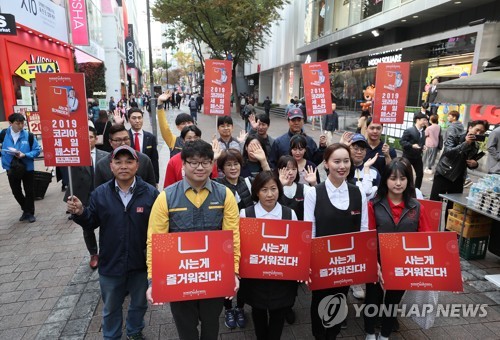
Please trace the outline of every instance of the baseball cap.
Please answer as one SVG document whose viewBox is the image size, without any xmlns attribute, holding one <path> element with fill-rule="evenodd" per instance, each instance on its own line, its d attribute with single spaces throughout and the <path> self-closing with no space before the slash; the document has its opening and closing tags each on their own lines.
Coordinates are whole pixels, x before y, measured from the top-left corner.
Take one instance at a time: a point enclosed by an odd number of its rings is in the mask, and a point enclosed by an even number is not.
<svg viewBox="0 0 500 340">
<path fill-rule="evenodd" d="M 117 158 L 116 157 L 117 155 L 121 153 L 127 153 L 131 155 L 136 160 L 138 160 L 138 157 L 136 152 L 134 149 L 127 145 L 123 145 L 117 148 L 113 151 L 111 159 Z"/>
<path fill-rule="evenodd" d="M 366 138 L 363 135 L 359 133 L 355 133 L 352 138 L 351 140 L 352 144 L 357 144 L 365 148 L 369 146 L 368 145 Z"/>
<path fill-rule="evenodd" d="M 296 118 L 302 118 L 303 120 L 304 116 L 302 110 L 299 108 L 294 108 L 290 110 L 289 109 L 288 116 L 288 120 L 290 120 Z"/>
</svg>

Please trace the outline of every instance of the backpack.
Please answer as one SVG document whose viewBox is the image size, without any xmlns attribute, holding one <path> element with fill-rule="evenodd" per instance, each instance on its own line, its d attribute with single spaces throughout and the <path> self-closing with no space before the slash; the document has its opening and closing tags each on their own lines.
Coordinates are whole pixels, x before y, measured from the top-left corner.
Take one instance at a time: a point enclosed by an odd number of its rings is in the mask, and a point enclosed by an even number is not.
<svg viewBox="0 0 500 340">
<path fill-rule="evenodd" d="M 32 148 L 34 141 L 34 135 L 30 132 L 28 132 L 29 136 L 28 137 L 28 141 L 30 146 L 30 150 Z M 0 144 L 2 144 L 4 140 L 6 135 L 7 129 L 3 129 L 0 133 Z"/>
</svg>

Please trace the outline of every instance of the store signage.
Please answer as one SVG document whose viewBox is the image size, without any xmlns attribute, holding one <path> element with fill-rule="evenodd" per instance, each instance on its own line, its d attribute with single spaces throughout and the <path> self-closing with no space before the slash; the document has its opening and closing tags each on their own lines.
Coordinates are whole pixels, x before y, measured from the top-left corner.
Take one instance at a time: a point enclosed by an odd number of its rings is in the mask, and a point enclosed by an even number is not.
<svg viewBox="0 0 500 340">
<path fill-rule="evenodd" d="M 232 76 L 232 61 L 224 60 L 217 60 L 207 59 L 205 62 L 204 96 L 205 103 L 204 106 L 204 115 L 230 115 L 231 110 L 230 103 Z"/>
<path fill-rule="evenodd" d="M 15 16 L 16 22 L 41 33 L 57 39 L 63 42 L 68 42 L 68 34 L 66 12 L 65 8 L 56 4 L 49 0 L 20 0 L 16 1 L 1 1 L 1 8 L 4 13 L 9 13 Z"/>
<path fill-rule="evenodd" d="M 15 18 L 12 14 L 0 13 L 0 35 L 17 35 Z"/>
<path fill-rule="evenodd" d="M 125 40 L 125 44 L 126 62 L 127 66 L 130 67 L 135 68 L 135 45 L 132 37 L 128 36 Z"/>
<path fill-rule="evenodd" d="M 453 291 L 457 292 L 463 290 L 458 244 L 456 233 L 440 232 L 410 232 L 406 233 L 391 233 L 379 234 L 380 257 L 385 290 L 420 290 L 443 291 Z"/>
<path fill-rule="evenodd" d="M 500 124 L 500 106 L 492 105 L 482 105 L 474 104 L 470 106 L 470 114 L 471 120 L 487 120 L 491 124 Z"/>
<path fill-rule="evenodd" d="M 72 35 L 72 41 L 74 45 L 89 45 L 90 43 L 88 29 L 86 0 L 69 0 L 69 5 L 68 9 L 70 18 L 71 31 Z"/>
<path fill-rule="evenodd" d="M 25 60 L 15 71 L 14 73 L 22 78 L 27 81 L 30 82 L 35 79 L 36 73 L 58 73 L 58 68 L 55 62 L 41 63 L 29 63 Z"/>
<path fill-rule="evenodd" d="M 368 66 L 375 66 L 379 64 L 380 63 L 390 63 L 401 62 L 402 60 L 402 54 L 394 54 L 396 55 L 391 55 L 387 56 L 372 58 L 368 60 Z"/>
<path fill-rule="evenodd" d="M 306 105 L 308 115 L 313 116 L 317 116 L 331 114 L 332 110 L 332 102 L 330 86 L 330 82 L 327 62 L 316 62 L 312 63 L 302 64 L 302 71 L 304 82 Z"/>
</svg>

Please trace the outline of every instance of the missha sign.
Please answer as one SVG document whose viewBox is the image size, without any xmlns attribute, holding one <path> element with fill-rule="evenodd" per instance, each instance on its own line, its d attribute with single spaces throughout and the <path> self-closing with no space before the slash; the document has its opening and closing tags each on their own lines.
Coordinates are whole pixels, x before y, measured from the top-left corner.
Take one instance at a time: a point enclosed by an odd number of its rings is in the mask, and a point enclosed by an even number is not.
<svg viewBox="0 0 500 340">
<path fill-rule="evenodd" d="M 69 8 L 68 8 L 70 19 L 70 24 L 72 36 L 72 41 L 74 45 L 82 45 L 89 46 L 89 38 L 87 16 L 86 0 L 69 0 Z"/>
<path fill-rule="evenodd" d="M 16 19 L 16 22 L 39 32 L 50 36 L 64 42 L 68 43 L 68 33 L 66 16 L 66 12 L 64 7 L 57 5 L 49 0 L 0 0 L 0 7 L 3 13 L 8 13 L 14 15 Z"/>
</svg>

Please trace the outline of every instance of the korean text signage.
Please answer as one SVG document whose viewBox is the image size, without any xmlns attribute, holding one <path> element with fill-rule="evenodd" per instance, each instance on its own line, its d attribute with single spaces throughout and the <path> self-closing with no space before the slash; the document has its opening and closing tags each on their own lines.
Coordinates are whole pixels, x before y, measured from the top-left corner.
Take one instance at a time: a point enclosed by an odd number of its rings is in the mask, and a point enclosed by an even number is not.
<svg viewBox="0 0 500 340">
<path fill-rule="evenodd" d="M 311 290 L 315 290 L 359 284 L 378 281 L 377 266 L 377 232 L 373 230 L 364 232 L 351 233 L 315 238 L 312 240 L 311 271 L 311 282 L 309 286 Z"/>
<path fill-rule="evenodd" d="M 69 5 L 68 9 L 70 18 L 71 31 L 72 35 L 72 40 L 74 45 L 86 45 L 86 46 L 90 44 L 89 39 L 86 4 L 86 0 L 69 0 Z"/>
<path fill-rule="evenodd" d="M 233 243 L 233 236 L 232 231 L 210 231 L 206 232 L 190 232 L 159 234 L 152 234 L 152 293 L 154 301 L 163 302 L 180 301 L 230 296 L 234 296 L 235 281 Z"/>
<path fill-rule="evenodd" d="M 213 60 L 209 59 L 205 61 L 204 101 L 204 114 L 209 115 L 230 115 L 231 108 L 230 103 L 232 76 L 232 61 L 226 60 Z"/>
<path fill-rule="evenodd" d="M 308 280 L 309 276 L 310 256 L 312 227 L 311 222 L 282 220 L 255 219 L 253 218 L 240 218 L 240 225 L 241 258 L 240 263 L 240 274 L 242 278 L 276 279 L 279 280 Z"/>
<path fill-rule="evenodd" d="M 15 19 L 14 15 L 4 13 L 0 13 L 0 35 L 17 35 Z"/>
<path fill-rule="evenodd" d="M 45 166 L 91 166 L 87 111 L 85 92 L 85 81 L 83 73 L 59 73 L 55 74 L 40 73 L 36 75 L 39 103 L 39 111 L 44 149 Z"/>
<path fill-rule="evenodd" d="M 313 116 L 331 114 L 332 110 L 332 106 L 329 75 L 327 62 L 319 62 L 315 63 L 302 64 L 302 70 L 304 81 L 307 114 Z"/>
<path fill-rule="evenodd" d="M 37 112 L 32 112 L 27 112 L 26 115 L 29 131 L 36 135 L 41 135 L 41 131 L 40 114 Z"/>
<path fill-rule="evenodd" d="M 404 120 L 404 112 L 407 99 L 409 80 L 410 63 L 405 62 L 399 63 L 380 63 L 377 65 L 376 78 L 376 89 L 373 112 L 373 123 L 403 124 Z"/>
<path fill-rule="evenodd" d="M 439 232 L 414 232 L 412 233 L 395 233 L 379 234 L 379 242 L 382 273 L 384 284 L 384 289 L 395 290 L 421 290 L 444 291 L 463 291 L 458 243 L 455 233 Z"/>
</svg>

